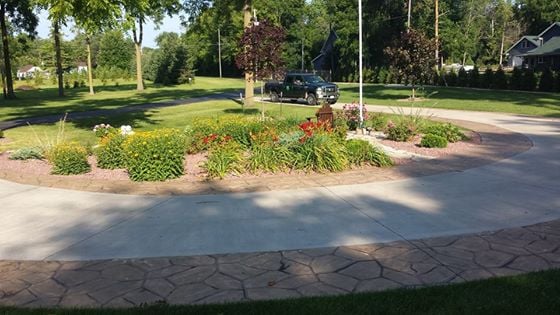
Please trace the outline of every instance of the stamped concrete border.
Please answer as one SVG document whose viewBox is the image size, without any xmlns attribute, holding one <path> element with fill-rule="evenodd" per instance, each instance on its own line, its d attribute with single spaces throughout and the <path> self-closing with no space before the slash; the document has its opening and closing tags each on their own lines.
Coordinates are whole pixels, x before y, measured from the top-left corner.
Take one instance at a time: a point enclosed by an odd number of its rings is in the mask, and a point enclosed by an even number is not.
<svg viewBox="0 0 560 315">
<path fill-rule="evenodd" d="M 418 161 L 390 168 L 373 168 L 347 171 L 338 173 L 273 176 L 245 178 L 233 178 L 222 180 L 212 180 L 190 181 L 174 180 L 163 182 L 138 183 L 129 181 L 118 180 L 91 180 L 57 176 L 31 176 L 7 170 L 0 170 L 0 178 L 23 184 L 85 191 L 141 195 L 187 195 L 232 193 L 266 191 L 367 183 L 381 181 L 393 180 L 432 175 L 449 172 L 458 172 L 492 163 L 518 154 L 529 150 L 533 145 L 530 139 L 522 134 L 491 125 L 461 120 L 438 119 L 444 121 L 451 122 L 464 128 L 477 132 L 481 137 L 482 143 L 456 155 L 450 155 L 442 159 Z"/>
<path fill-rule="evenodd" d="M 0 261 L 0 305 L 31 307 L 129 307 L 159 303 L 174 304 L 199 304 L 344 294 L 400 288 L 414 288 L 517 274 L 560 267 L 560 220 L 535 225 L 484 233 L 357 246 L 238 254 L 120 260 L 83 261 L 77 262 L 47 261 Z"/>
</svg>

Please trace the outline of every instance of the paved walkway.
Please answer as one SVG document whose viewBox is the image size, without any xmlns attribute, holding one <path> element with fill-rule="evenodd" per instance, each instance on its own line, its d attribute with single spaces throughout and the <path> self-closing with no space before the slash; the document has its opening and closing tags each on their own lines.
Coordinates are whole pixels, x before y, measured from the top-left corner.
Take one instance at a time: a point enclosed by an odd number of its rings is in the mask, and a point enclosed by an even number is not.
<svg viewBox="0 0 560 315">
<path fill-rule="evenodd" d="M 350 185 L 325 186 L 281 191 L 187 196 L 138 196 L 81 192 L 31 186 L 0 181 L 0 259 L 7 259 L 0 263 L 0 304 L 37 305 L 79 304 L 84 305 L 127 305 L 164 300 L 173 303 L 186 303 L 282 297 L 381 289 L 398 286 L 444 283 L 545 268 L 558 267 L 560 238 L 560 194 L 560 121 L 499 114 L 432 110 L 437 117 L 468 120 L 496 126 L 527 135 L 535 146 L 530 150 L 498 162 L 467 170 L 415 178 Z M 476 233 L 470 236 L 450 236 L 466 233 Z M 147 259 L 145 257 L 178 257 Z"/>
</svg>

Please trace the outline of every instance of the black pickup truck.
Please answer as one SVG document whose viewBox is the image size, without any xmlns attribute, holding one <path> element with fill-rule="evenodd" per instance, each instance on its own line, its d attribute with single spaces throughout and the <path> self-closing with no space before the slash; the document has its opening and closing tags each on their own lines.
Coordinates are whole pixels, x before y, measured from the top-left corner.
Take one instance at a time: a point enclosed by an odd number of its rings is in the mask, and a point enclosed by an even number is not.
<svg viewBox="0 0 560 315">
<path fill-rule="evenodd" d="M 266 83 L 264 88 L 266 93 L 269 94 L 272 102 L 277 102 L 283 99 L 288 99 L 295 101 L 298 99 L 303 99 L 310 105 L 316 105 L 320 102 L 327 102 L 334 105 L 339 97 L 339 90 L 337 85 L 326 81 L 321 77 L 317 75 L 309 73 L 287 73 L 283 82 L 275 81 L 271 81 Z"/>
</svg>

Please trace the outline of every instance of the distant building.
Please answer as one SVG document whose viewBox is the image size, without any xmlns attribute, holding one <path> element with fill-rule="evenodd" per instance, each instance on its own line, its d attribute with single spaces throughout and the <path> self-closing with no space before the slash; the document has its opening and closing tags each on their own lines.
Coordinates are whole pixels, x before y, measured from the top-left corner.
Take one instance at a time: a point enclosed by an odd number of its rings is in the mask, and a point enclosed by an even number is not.
<svg viewBox="0 0 560 315">
<path fill-rule="evenodd" d="M 88 71 L 88 67 L 86 63 L 84 62 L 78 62 L 76 66 L 77 73 L 78 72 L 86 72 Z"/>
<path fill-rule="evenodd" d="M 508 57 L 508 66 L 515 67 L 527 67 L 535 69 L 552 68 L 550 69 L 560 70 L 560 22 L 555 22 L 538 35 L 530 35 L 524 36 L 507 50 L 506 54 Z"/>
<path fill-rule="evenodd" d="M 18 79 L 23 80 L 27 78 L 33 78 L 37 72 L 44 72 L 39 67 L 31 65 L 27 65 L 18 69 L 16 74 Z"/>
</svg>

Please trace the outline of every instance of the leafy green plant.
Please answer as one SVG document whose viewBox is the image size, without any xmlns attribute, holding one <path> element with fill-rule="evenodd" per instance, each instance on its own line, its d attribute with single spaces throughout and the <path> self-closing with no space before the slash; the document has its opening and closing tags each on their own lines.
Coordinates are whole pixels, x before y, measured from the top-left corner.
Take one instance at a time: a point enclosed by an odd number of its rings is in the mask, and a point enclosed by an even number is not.
<svg viewBox="0 0 560 315">
<path fill-rule="evenodd" d="M 393 163 L 389 156 L 386 154 L 384 152 L 367 141 L 358 139 L 352 139 L 345 142 L 348 158 L 348 159 L 351 164 L 360 166 L 364 164 L 369 164 L 379 166 L 389 166 L 393 164 Z"/>
<path fill-rule="evenodd" d="M 184 171 L 185 135 L 177 129 L 160 129 L 147 132 L 139 132 L 127 137 L 123 144 L 126 157 L 126 166 L 130 179 L 134 181 L 162 181 L 168 179 L 176 178 L 182 175 Z"/>
<path fill-rule="evenodd" d="M 465 139 L 466 137 L 462 131 L 457 126 L 447 123 L 445 124 L 432 124 L 422 129 L 423 133 L 437 135 L 446 139 L 447 141 L 453 143 Z"/>
<path fill-rule="evenodd" d="M 241 171 L 243 162 L 243 149 L 241 145 L 234 141 L 232 141 L 215 146 L 210 149 L 207 160 L 201 167 L 206 170 L 209 178 L 218 178 L 223 179 L 228 173 L 237 173 Z"/>
<path fill-rule="evenodd" d="M 73 142 L 65 143 L 57 144 L 48 151 L 47 156 L 48 161 L 53 165 L 52 174 L 63 175 L 82 174 L 90 171 L 91 168 L 87 160 L 88 151 L 85 147 Z"/>
<path fill-rule="evenodd" d="M 297 159 L 296 167 L 301 169 L 317 171 L 318 172 L 330 171 L 332 172 L 341 171 L 347 168 L 349 164 L 346 148 L 344 144 L 331 134 L 325 133 L 315 133 L 310 137 L 305 137 L 300 140 L 301 145 L 294 147 Z"/>
<path fill-rule="evenodd" d="M 25 147 L 17 150 L 11 153 L 9 157 L 10 160 L 20 160 L 39 159 L 43 159 L 44 157 L 43 152 L 40 148 L 36 147 Z"/>
<path fill-rule="evenodd" d="M 0 138 L 4 138 L 4 134 L 3 130 L 0 130 Z"/>
<path fill-rule="evenodd" d="M 417 126 L 413 123 L 402 120 L 395 123 L 391 121 L 387 124 L 386 135 L 387 139 L 400 142 L 405 142 L 411 140 L 417 133 Z"/>
<path fill-rule="evenodd" d="M 368 126 L 377 131 L 384 131 L 387 127 L 388 121 L 389 123 L 389 119 L 386 114 L 380 113 L 371 113 L 368 118 L 367 125 Z"/>
<path fill-rule="evenodd" d="M 259 171 L 276 172 L 288 168 L 294 159 L 294 153 L 286 146 L 281 145 L 278 143 L 259 143 L 261 144 L 256 144 L 251 147 L 250 154 L 246 164 L 249 170 L 253 172 Z"/>
<path fill-rule="evenodd" d="M 425 134 L 422 139 L 420 145 L 420 146 L 428 148 L 443 148 L 447 147 L 448 143 L 447 139 L 441 136 L 432 134 Z"/>
<path fill-rule="evenodd" d="M 125 167 L 125 163 L 126 157 L 124 151 L 123 144 L 127 136 L 122 135 L 118 130 L 114 130 L 101 139 L 98 147 L 95 151 L 97 158 L 97 166 L 103 169 L 116 169 Z"/>
</svg>

